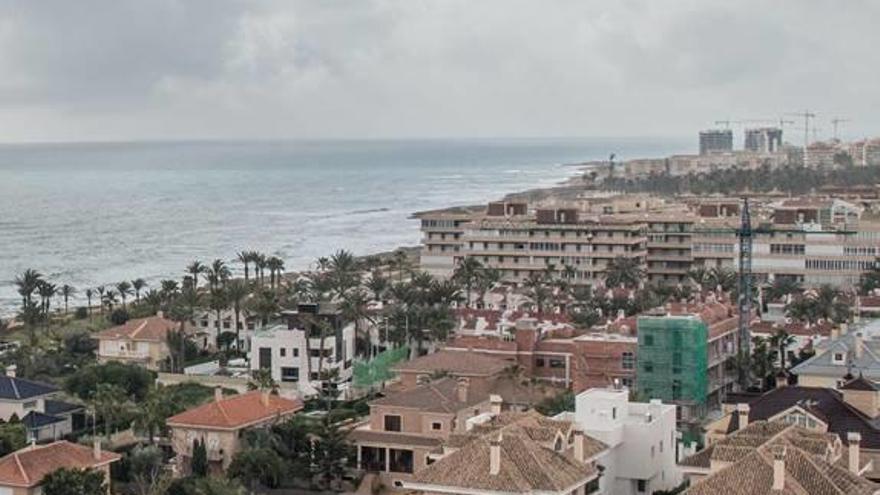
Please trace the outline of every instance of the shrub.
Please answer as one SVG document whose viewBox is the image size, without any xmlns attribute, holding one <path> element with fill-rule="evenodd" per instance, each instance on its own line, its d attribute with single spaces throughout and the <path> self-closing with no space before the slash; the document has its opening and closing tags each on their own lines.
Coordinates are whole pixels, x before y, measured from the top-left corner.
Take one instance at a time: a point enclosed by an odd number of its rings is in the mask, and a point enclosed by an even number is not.
<svg viewBox="0 0 880 495">
<path fill-rule="evenodd" d="M 81 320 L 85 319 L 89 317 L 88 309 L 84 307 L 77 307 L 75 311 L 74 316 L 76 319 Z"/>
<path fill-rule="evenodd" d="M 126 323 L 130 319 L 129 314 L 127 310 L 121 308 L 117 308 L 111 313 L 109 318 L 111 322 L 115 325 L 122 325 Z"/>
</svg>

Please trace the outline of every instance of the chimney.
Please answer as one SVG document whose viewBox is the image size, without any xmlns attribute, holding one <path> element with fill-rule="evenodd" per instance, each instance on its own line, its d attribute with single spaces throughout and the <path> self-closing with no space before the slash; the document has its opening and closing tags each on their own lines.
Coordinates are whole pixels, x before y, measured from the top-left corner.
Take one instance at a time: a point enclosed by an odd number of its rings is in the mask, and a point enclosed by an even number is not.
<svg viewBox="0 0 880 495">
<path fill-rule="evenodd" d="M 467 402 L 468 398 L 468 394 L 469 382 L 467 378 L 459 378 L 457 382 L 456 393 L 457 391 L 457 397 L 460 402 Z"/>
<path fill-rule="evenodd" d="M 500 473 L 501 457 L 500 447 L 501 441 L 501 434 L 499 434 L 498 437 L 494 438 L 490 441 L 490 475 L 497 475 Z"/>
<path fill-rule="evenodd" d="M 842 335 L 846 335 L 848 331 L 848 325 L 846 322 L 839 324 L 839 334 Z"/>
<path fill-rule="evenodd" d="M 15 378 L 16 377 L 17 367 L 16 365 L 10 365 L 6 367 L 6 376 L 11 378 Z"/>
<path fill-rule="evenodd" d="M 786 373 L 780 370 L 775 377 L 775 384 L 776 388 L 780 388 L 784 387 L 788 385 L 788 377 Z"/>
<path fill-rule="evenodd" d="M 267 389 L 261 391 L 261 404 L 265 407 L 269 408 L 270 395 L 270 391 Z"/>
<path fill-rule="evenodd" d="M 102 457 L 102 450 L 101 441 L 99 437 L 95 437 L 93 440 L 93 457 L 95 461 L 100 461 Z"/>
<path fill-rule="evenodd" d="M 856 359 L 861 359 L 863 354 L 863 349 L 864 345 L 863 340 L 863 336 L 861 332 L 856 332 L 854 339 L 854 351 Z"/>
<path fill-rule="evenodd" d="M 502 397 L 493 393 L 489 398 L 490 404 L 490 410 L 491 414 L 497 416 L 501 414 L 503 401 Z"/>
<path fill-rule="evenodd" d="M 745 403 L 738 403 L 736 408 L 738 416 L 739 426 L 738 430 L 741 430 L 747 427 L 749 423 L 750 406 Z"/>
<path fill-rule="evenodd" d="M 837 340 L 839 337 L 839 332 L 838 328 L 832 328 L 830 334 L 830 340 Z"/>
<path fill-rule="evenodd" d="M 772 489 L 775 491 L 781 491 L 785 489 L 785 462 L 784 460 L 786 451 L 784 445 L 775 445 L 773 448 L 773 482 Z"/>
<path fill-rule="evenodd" d="M 848 465 L 850 472 L 856 475 L 860 475 L 860 445 L 861 435 L 857 432 L 847 432 L 848 452 Z"/>
<path fill-rule="evenodd" d="M 218 402 L 220 402 L 223 398 L 223 394 L 222 387 L 218 385 L 214 387 L 214 400 Z"/>
<path fill-rule="evenodd" d="M 584 435 L 582 431 L 578 429 L 573 431 L 574 439 L 574 456 L 575 460 L 582 463 L 585 462 L 585 456 Z"/>
</svg>

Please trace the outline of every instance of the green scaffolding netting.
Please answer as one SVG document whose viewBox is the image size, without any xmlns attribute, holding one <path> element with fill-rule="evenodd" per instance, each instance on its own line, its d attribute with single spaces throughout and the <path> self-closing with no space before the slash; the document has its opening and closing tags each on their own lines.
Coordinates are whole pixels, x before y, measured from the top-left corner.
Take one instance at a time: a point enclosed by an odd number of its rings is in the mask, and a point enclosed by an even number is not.
<svg viewBox="0 0 880 495">
<path fill-rule="evenodd" d="M 409 355 L 409 349 L 406 345 L 401 347 L 389 349 L 378 354 L 372 359 L 368 361 L 358 361 L 354 363 L 353 376 L 353 385 L 358 388 L 368 388 L 395 377 L 394 373 L 389 370 L 397 363 L 407 359 Z"/>
<path fill-rule="evenodd" d="M 650 398 L 659 398 L 665 401 L 691 402 L 697 404 L 705 403 L 708 391 L 707 360 L 707 351 L 708 329 L 704 322 L 694 317 L 640 317 L 638 321 L 638 364 L 636 378 L 636 385 L 639 392 Z"/>
</svg>

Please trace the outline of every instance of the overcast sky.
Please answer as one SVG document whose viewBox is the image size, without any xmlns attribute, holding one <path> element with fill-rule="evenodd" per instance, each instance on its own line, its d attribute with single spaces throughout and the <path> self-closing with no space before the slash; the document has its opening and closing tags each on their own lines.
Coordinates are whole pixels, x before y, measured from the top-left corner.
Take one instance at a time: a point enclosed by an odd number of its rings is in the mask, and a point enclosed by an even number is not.
<svg viewBox="0 0 880 495">
<path fill-rule="evenodd" d="M 880 134 L 880 28 L 880 2 L 872 0 L 829 1 L 585 0 L 313 0 L 309 1 L 153 0 L 0 0 L 0 141 L 225 138 L 325 138 L 613 136 L 688 136 L 717 120 L 770 118 L 807 108 L 819 113 L 820 136 L 830 134 L 832 116 L 852 119 L 841 128 L 849 135 Z"/>
</svg>

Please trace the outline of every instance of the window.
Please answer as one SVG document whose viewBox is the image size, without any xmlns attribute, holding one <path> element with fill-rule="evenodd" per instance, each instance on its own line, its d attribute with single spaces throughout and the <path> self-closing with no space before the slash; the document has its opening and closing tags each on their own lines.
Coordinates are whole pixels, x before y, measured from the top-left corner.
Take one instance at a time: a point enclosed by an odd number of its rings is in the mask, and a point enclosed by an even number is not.
<svg viewBox="0 0 880 495">
<path fill-rule="evenodd" d="M 535 361 L 535 366 L 538 367 L 543 367 L 545 366 L 545 362 L 543 358 L 536 358 Z"/>
<path fill-rule="evenodd" d="M 835 364 L 840 364 L 844 363 L 845 359 L 845 357 L 844 353 L 840 352 L 835 352 L 832 357 Z"/>
<path fill-rule="evenodd" d="M 295 367 L 281 367 L 281 382 L 299 382 L 299 369 Z"/>
<path fill-rule="evenodd" d="M 552 368 L 564 368 L 565 366 L 565 361 L 561 358 L 553 358 L 549 359 L 549 367 Z"/>
<path fill-rule="evenodd" d="M 635 358 L 634 353 L 630 352 L 623 352 L 621 355 L 621 368 L 625 370 L 630 370 L 634 369 Z"/>
<path fill-rule="evenodd" d="M 401 416 L 397 415 L 384 415 L 384 431 L 401 432 Z"/>
<path fill-rule="evenodd" d="M 267 347 L 260 347 L 259 350 L 259 369 L 271 369 L 272 365 L 272 349 Z"/>
<path fill-rule="evenodd" d="M 438 431 L 442 429 L 442 423 L 438 422 L 432 422 L 431 427 L 432 430 Z"/>
<path fill-rule="evenodd" d="M 231 322 L 228 320 L 224 320 L 223 323 L 223 328 L 226 329 L 230 329 L 231 327 Z"/>
<path fill-rule="evenodd" d="M 645 335 L 643 338 L 643 345 L 646 346 L 653 346 L 654 344 L 654 336 L 652 335 Z"/>
<path fill-rule="evenodd" d="M 292 348 L 291 351 L 291 356 L 295 358 L 299 356 L 298 348 Z"/>
<path fill-rule="evenodd" d="M 280 355 L 280 357 L 285 357 L 286 355 L 286 348 L 281 348 L 279 349 Z"/>
<path fill-rule="evenodd" d="M 26 410 L 33 409 L 37 407 L 37 401 L 29 401 L 23 403 L 23 408 Z"/>
<path fill-rule="evenodd" d="M 803 255 L 805 251 L 805 246 L 801 244 L 770 244 L 770 250 L 771 254 L 801 255 Z"/>
<path fill-rule="evenodd" d="M 647 485 L 647 484 L 646 480 L 639 479 L 638 481 L 637 479 L 637 492 L 638 492 L 642 493 L 646 491 Z"/>
</svg>

